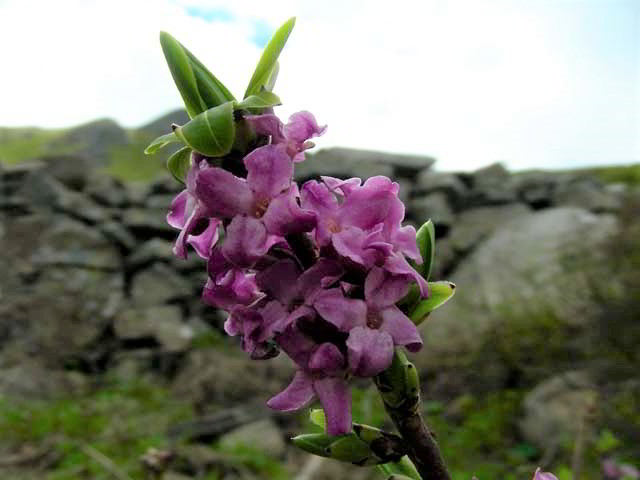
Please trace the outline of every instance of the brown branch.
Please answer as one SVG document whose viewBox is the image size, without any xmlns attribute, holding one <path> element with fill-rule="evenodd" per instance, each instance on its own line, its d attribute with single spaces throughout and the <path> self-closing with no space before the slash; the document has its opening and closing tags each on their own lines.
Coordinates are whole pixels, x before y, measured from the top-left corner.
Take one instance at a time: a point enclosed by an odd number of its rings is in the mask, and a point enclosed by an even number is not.
<svg viewBox="0 0 640 480">
<path fill-rule="evenodd" d="M 422 477 L 426 480 L 451 480 L 450 476 L 440 452 L 437 442 L 426 425 L 418 408 L 412 409 L 390 407 L 389 405 L 385 404 L 386 409 L 408 448 L 408 455 L 411 460 Z"/>
</svg>

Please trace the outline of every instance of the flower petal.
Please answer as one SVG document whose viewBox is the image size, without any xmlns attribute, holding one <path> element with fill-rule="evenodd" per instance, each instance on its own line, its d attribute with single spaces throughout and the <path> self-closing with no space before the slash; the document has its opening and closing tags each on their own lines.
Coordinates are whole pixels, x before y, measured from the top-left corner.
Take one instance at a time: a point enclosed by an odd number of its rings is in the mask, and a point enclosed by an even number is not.
<svg viewBox="0 0 640 480">
<path fill-rule="evenodd" d="M 331 191 L 336 193 L 340 193 L 345 196 L 352 192 L 355 189 L 361 186 L 362 180 L 359 178 L 340 179 L 328 176 L 321 176 L 321 179 L 327 186 Z"/>
<path fill-rule="evenodd" d="M 216 167 L 203 170 L 198 174 L 196 181 L 195 194 L 199 201 L 205 205 L 209 216 L 213 216 L 221 218 L 231 218 L 239 214 L 250 213 L 253 207 L 253 195 L 248 185 L 246 180 L 240 178 L 225 170 Z"/>
<path fill-rule="evenodd" d="M 404 217 L 404 204 L 397 198 L 398 184 L 383 176 L 370 177 L 361 187 L 354 189 L 347 195 L 340 211 L 340 222 L 344 225 L 354 225 L 364 230 L 368 230 L 381 223 L 385 225 L 387 231 L 386 225 L 399 225 Z"/>
<path fill-rule="evenodd" d="M 269 201 L 290 186 L 293 175 L 293 163 L 282 147 L 277 145 L 267 145 L 262 147 L 255 149 L 244 158 L 244 163 L 247 169 L 247 182 L 251 189 L 254 193 L 257 201 Z"/>
<path fill-rule="evenodd" d="M 322 256 L 315 264 L 300 275 L 297 281 L 297 287 L 300 297 L 308 304 L 313 304 L 316 296 L 322 289 L 334 283 L 344 274 L 344 270 L 340 263 L 336 261 Z"/>
<path fill-rule="evenodd" d="M 171 203 L 169 211 L 167 215 L 167 223 L 172 227 L 180 229 L 184 227 L 186 220 L 189 215 L 187 213 L 187 204 L 190 196 L 187 190 L 185 189 L 176 196 Z"/>
<path fill-rule="evenodd" d="M 394 305 L 407 294 L 409 287 L 410 279 L 405 275 L 394 275 L 378 267 L 373 267 L 366 277 L 364 286 L 365 292 L 365 297 L 368 307 L 378 310 Z"/>
<path fill-rule="evenodd" d="M 392 234 L 391 241 L 397 250 L 416 262 L 418 264 L 422 264 L 423 260 L 417 246 L 416 231 L 413 226 L 408 225 L 397 229 Z"/>
<path fill-rule="evenodd" d="M 322 343 L 312 355 L 309 362 L 308 367 L 310 370 L 327 374 L 333 374 L 344 367 L 345 358 L 344 357 L 338 348 L 333 343 Z"/>
<path fill-rule="evenodd" d="M 293 142 L 297 145 L 301 146 L 308 139 L 322 135 L 326 132 L 328 126 L 318 126 L 317 122 L 313 114 L 307 111 L 301 111 L 290 115 L 288 122 L 284 127 L 284 134 L 288 141 Z"/>
<path fill-rule="evenodd" d="M 541 468 L 537 468 L 534 474 L 533 480 L 558 480 L 556 476 L 548 472 L 541 472 Z"/>
<path fill-rule="evenodd" d="M 284 141 L 284 125 L 275 114 L 265 114 L 261 115 L 253 115 L 245 116 L 245 120 L 252 126 L 257 133 L 264 135 L 270 135 L 272 138 L 272 143 L 280 143 Z"/>
<path fill-rule="evenodd" d="M 314 397 L 314 391 L 311 377 L 299 369 L 296 373 L 291 383 L 282 392 L 268 400 L 267 405 L 273 409 L 283 411 L 291 411 L 301 409 L 310 402 Z"/>
<path fill-rule="evenodd" d="M 298 203 L 298 199 L 297 188 L 294 184 L 286 191 L 275 197 L 270 203 L 262 219 L 270 233 L 275 235 L 284 236 L 297 233 L 308 232 L 312 230 L 316 227 L 316 213 L 310 210 L 305 210 L 300 207 Z"/>
<path fill-rule="evenodd" d="M 239 267 L 250 267 L 268 251 L 278 240 L 275 236 L 269 235 L 263 223 L 259 220 L 252 217 L 244 216 L 236 216 L 227 227 L 225 240 L 221 248 L 222 253 L 228 261 Z"/>
<path fill-rule="evenodd" d="M 367 310 L 365 302 L 361 300 L 345 298 L 340 287 L 321 291 L 316 298 L 313 305 L 316 310 L 323 318 L 334 325 L 342 331 L 347 332 L 357 326 L 366 324 L 366 318 Z"/>
<path fill-rule="evenodd" d="M 405 275 L 413 279 L 418 285 L 420 289 L 421 295 L 424 298 L 428 297 L 429 289 L 427 281 L 416 271 L 410 265 L 402 254 L 398 253 L 394 253 L 394 254 L 386 258 L 383 268 L 389 272 L 398 275 Z"/>
<path fill-rule="evenodd" d="M 348 358 L 350 369 L 354 375 L 364 377 L 369 377 L 377 375 L 389 367 L 393 359 L 394 343 L 390 334 L 384 331 L 371 329 L 367 327 L 357 327 L 352 329 L 346 342 L 348 350 Z"/>
<path fill-rule="evenodd" d="M 299 328 L 294 324 L 290 324 L 282 333 L 276 336 L 276 341 L 285 353 L 299 366 L 303 368 L 307 368 L 310 357 L 317 344 L 301 332 Z"/>
<path fill-rule="evenodd" d="M 400 309 L 395 306 L 391 306 L 380 311 L 379 314 L 383 320 L 380 329 L 390 334 L 395 345 L 400 345 L 405 346 L 411 352 L 418 352 L 422 347 L 423 343 L 420 334 L 415 325 Z"/>
<path fill-rule="evenodd" d="M 333 231 L 338 225 L 336 219 L 340 207 L 334 194 L 330 192 L 327 186 L 314 180 L 305 183 L 301 189 L 301 204 L 303 209 L 314 211 L 317 217 L 317 223 L 315 235 L 317 244 L 322 247 L 328 244 Z"/>
<path fill-rule="evenodd" d="M 313 381 L 313 388 L 319 399 L 325 413 L 327 426 L 327 433 L 330 435 L 341 435 L 350 432 L 352 428 L 351 401 L 351 394 L 345 379 L 334 377 L 328 377 L 323 379 Z"/>
<path fill-rule="evenodd" d="M 290 259 L 284 259 L 277 262 L 256 274 L 256 281 L 261 290 L 268 294 L 269 296 L 278 300 L 285 305 L 290 305 L 294 298 L 296 293 L 295 285 L 300 275 L 300 269 L 294 261 Z"/>
<path fill-rule="evenodd" d="M 367 239 L 365 233 L 359 228 L 351 226 L 344 228 L 338 232 L 333 234 L 331 238 L 332 245 L 338 254 L 351 260 L 367 268 L 371 267 L 381 259 L 381 253 L 379 248 L 368 248 L 371 246 L 365 242 Z"/>
<path fill-rule="evenodd" d="M 189 235 L 187 241 L 201 258 L 208 259 L 212 248 L 217 243 L 218 237 L 218 228 L 221 223 L 218 219 L 212 218 L 208 221 L 208 225 L 204 231 L 198 235 Z"/>
</svg>

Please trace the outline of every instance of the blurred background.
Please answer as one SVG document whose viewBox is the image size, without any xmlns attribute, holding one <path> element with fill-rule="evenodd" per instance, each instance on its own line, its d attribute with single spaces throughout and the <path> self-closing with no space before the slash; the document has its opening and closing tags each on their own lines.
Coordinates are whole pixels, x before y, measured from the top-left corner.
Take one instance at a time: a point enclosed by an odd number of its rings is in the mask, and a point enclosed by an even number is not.
<svg viewBox="0 0 640 480">
<path fill-rule="evenodd" d="M 295 14 L 298 22 L 280 58 L 280 74 L 275 90 L 285 104 L 276 111 L 283 119 L 297 110 L 310 110 L 330 128 L 295 174 L 300 182 L 323 174 L 341 177 L 387 175 L 398 181 L 410 224 L 433 218 L 437 234 L 435 276 L 458 284 L 456 297 L 421 326 L 426 348 L 411 357 L 421 373 L 425 410 L 455 479 L 528 479 L 539 464 L 563 480 L 640 478 L 640 322 L 640 3 L 634 0 L 480 0 L 368 2 L 142 0 L 0 0 L 0 41 L 3 46 L 0 97 L 0 479 L 366 479 L 381 478 L 372 470 L 319 460 L 291 448 L 288 437 L 310 427 L 305 415 L 274 415 L 263 404 L 291 378 L 292 368 L 285 358 L 252 362 L 222 330 L 224 315 L 199 300 L 206 267 L 194 253 L 184 262 L 170 252 L 177 233 L 164 222 L 168 205 L 181 188 L 165 171 L 166 152 L 149 157 L 141 152 L 151 140 L 188 120 L 157 41 L 159 30 L 169 31 L 201 60 L 239 97 L 268 39 L 283 21 Z M 375 390 L 363 383 L 354 388 L 354 418 L 364 423 L 388 427 Z"/>
</svg>

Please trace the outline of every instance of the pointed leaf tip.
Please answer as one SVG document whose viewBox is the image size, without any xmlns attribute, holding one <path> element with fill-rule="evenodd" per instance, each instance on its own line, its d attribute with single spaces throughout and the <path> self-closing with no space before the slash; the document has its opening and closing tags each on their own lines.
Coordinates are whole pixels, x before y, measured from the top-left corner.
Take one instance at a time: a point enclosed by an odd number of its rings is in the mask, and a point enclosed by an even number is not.
<svg viewBox="0 0 640 480">
<path fill-rule="evenodd" d="M 291 17 L 276 31 L 266 46 L 253 74 L 245 93 L 244 98 L 251 96 L 261 91 L 263 86 L 269 87 L 273 88 L 273 84 L 276 80 L 271 81 L 272 76 L 277 66 L 278 58 L 287 41 L 290 34 L 295 24 L 296 17 Z"/>
</svg>

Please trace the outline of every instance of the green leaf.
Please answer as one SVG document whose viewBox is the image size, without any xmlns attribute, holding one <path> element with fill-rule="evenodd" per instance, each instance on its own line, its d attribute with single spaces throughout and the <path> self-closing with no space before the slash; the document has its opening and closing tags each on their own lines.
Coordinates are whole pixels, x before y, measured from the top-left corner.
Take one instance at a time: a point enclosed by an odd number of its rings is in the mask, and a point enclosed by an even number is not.
<svg viewBox="0 0 640 480">
<path fill-rule="evenodd" d="M 199 93 L 207 108 L 211 108 L 235 99 L 231 92 L 227 89 L 225 85 L 216 78 L 188 49 L 182 46 L 190 62 L 196 81 L 196 85 Z"/>
<path fill-rule="evenodd" d="M 197 81 L 188 56 L 183 46 L 174 38 L 169 34 L 165 32 L 160 32 L 160 41 L 163 52 L 173 78 L 175 83 L 184 102 L 186 110 L 191 118 L 206 110 L 207 108 L 198 91 Z"/>
<path fill-rule="evenodd" d="M 279 70 L 279 63 L 280 62 L 276 61 L 269 76 L 269 78 L 264 87 L 268 91 L 273 91 L 278 76 Z"/>
<path fill-rule="evenodd" d="M 275 33 L 265 48 L 251 79 L 245 93 L 244 99 L 261 91 L 263 86 L 268 86 L 276 80 L 271 81 L 272 77 L 277 74 L 277 60 L 295 24 L 295 17 L 292 17 L 283 24 Z"/>
<path fill-rule="evenodd" d="M 410 319 L 417 325 L 423 322 L 431 312 L 446 303 L 455 293 L 456 287 L 454 283 L 446 281 L 440 281 L 438 282 L 429 282 L 429 297 L 419 302 L 415 308 L 409 314 Z"/>
<path fill-rule="evenodd" d="M 279 97 L 271 92 L 266 90 L 262 90 L 256 94 L 248 96 L 243 100 L 235 104 L 236 109 L 260 109 L 269 108 L 277 105 L 281 105 L 281 101 Z"/>
<path fill-rule="evenodd" d="M 190 167 L 190 161 L 192 149 L 189 146 L 185 146 L 170 156 L 167 161 L 167 167 L 168 169 L 175 179 L 184 184 L 186 180 L 187 173 Z"/>
<path fill-rule="evenodd" d="M 154 140 L 148 145 L 144 151 L 145 154 L 150 155 L 155 154 L 159 150 L 172 143 L 180 142 L 180 140 L 173 131 L 172 133 L 166 134 L 159 137 Z"/>
<path fill-rule="evenodd" d="M 312 409 L 310 412 L 310 419 L 312 423 L 324 429 L 326 428 L 326 419 L 324 411 L 321 409 Z"/>
<path fill-rule="evenodd" d="M 328 435 L 324 433 L 317 433 L 313 434 L 303 434 L 292 438 L 292 443 L 299 448 L 312 454 L 324 457 L 329 457 L 326 450 L 334 441 L 335 443 L 337 437 Z"/>
<path fill-rule="evenodd" d="M 361 465 L 370 464 L 368 465 L 380 463 L 379 459 L 375 455 L 367 444 L 362 441 L 354 434 L 350 434 L 343 437 L 339 438 L 328 446 L 326 450 L 327 454 L 330 458 L 345 462 L 353 463 Z"/>
<path fill-rule="evenodd" d="M 429 278 L 433 267 L 435 252 L 435 231 L 433 222 L 429 220 L 420 227 L 417 233 L 417 243 L 418 249 L 422 257 L 423 261 L 422 265 L 417 266 L 417 270 L 427 281 Z"/>
<path fill-rule="evenodd" d="M 408 377 L 407 370 L 411 368 L 416 369 L 408 360 L 405 354 L 399 349 L 395 349 L 393 359 L 389 368 L 378 375 L 374 379 L 385 405 L 391 408 L 399 408 L 407 402 L 414 402 L 416 397 L 410 393 L 412 386 L 407 384 Z"/>
<path fill-rule="evenodd" d="M 228 102 L 200 113 L 183 126 L 177 127 L 174 131 L 175 135 L 185 144 L 201 154 L 212 157 L 218 157 L 226 155 L 231 149 L 233 145 L 235 134 L 235 124 L 233 114 L 233 102 Z"/>
</svg>

